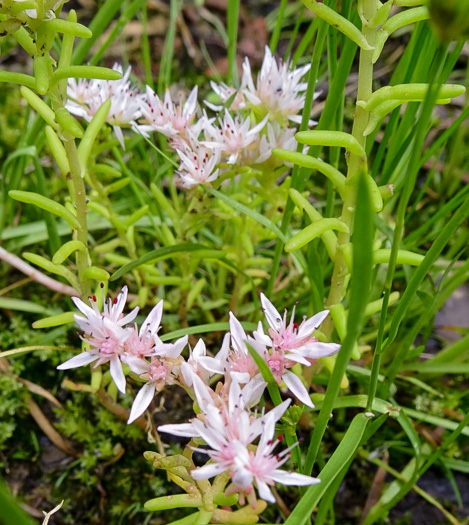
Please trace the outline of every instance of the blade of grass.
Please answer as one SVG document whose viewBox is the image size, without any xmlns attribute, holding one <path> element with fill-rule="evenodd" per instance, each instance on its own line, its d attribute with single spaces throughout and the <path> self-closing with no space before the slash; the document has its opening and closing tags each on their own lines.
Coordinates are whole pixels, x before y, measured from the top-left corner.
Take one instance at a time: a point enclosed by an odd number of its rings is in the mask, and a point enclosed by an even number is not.
<svg viewBox="0 0 469 525">
<path fill-rule="evenodd" d="M 206 333 L 221 332 L 226 332 L 230 330 L 229 322 L 215 322 L 217 323 L 212 323 L 184 328 L 162 335 L 160 338 L 163 342 L 182 337 L 186 335 L 190 335 Z M 246 322 L 241 323 L 245 330 L 251 331 L 256 329 L 257 325 L 256 323 Z"/>
<path fill-rule="evenodd" d="M 137 13 L 145 4 L 146 0 L 135 0 L 129 4 L 122 14 L 104 42 L 100 46 L 98 50 L 94 54 L 90 61 L 90 65 L 96 65 L 103 57 L 105 52 L 118 36 L 121 35 L 124 27 Z"/>
<path fill-rule="evenodd" d="M 269 47 L 273 55 L 275 54 L 277 47 L 282 27 L 285 15 L 285 11 L 288 1 L 289 0 L 281 0 L 280 7 L 279 5 L 278 11 L 275 28 L 272 34 Z"/>
<path fill-rule="evenodd" d="M 166 36 L 160 67 L 160 71 L 158 81 L 158 94 L 162 97 L 165 88 L 170 86 L 171 80 L 171 74 L 173 62 L 174 44 L 176 34 L 177 18 L 182 5 L 181 0 L 170 0 L 170 17 L 168 29 Z"/>
<path fill-rule="evenodd" d="M 368 407 L 371 407 L 377 389 L 379 372 L 381 364 L 381 355 L 383 351 L 383 342 L 387 313 L 398 253 L 404 228 L 404 221 L 408 205 L 418 172 L 419 162 L 424 139 L 440 87 L 440 75 L 447 53 L 447 46 L 440 45 L 430 77 L 430 87 L 423 103 L 417 124 L 414 130 L 415 137 L 404 186 L 400 196 L 389 264 L 385 280 L 383 304 L 372 366 L 372 374 L 369 387 Z M 423 260 L 416 273 L 424 266 L 426 272 L 428 268 Z M 395 326 L 396 312 L 392 322 Z M 388 334 L 388 346 L 391 339 Z M 428 260 L 428 254 L 424 257 Z M 435 78 L 439 81 L 434 83 Z M 405 294 L 409 291 L 407 287 Z"/>
<path fill-rule="evenodd" d="M 88 53 L 95 42 L 102 34 L 110 24 L 111 21 L 124 3 L 124 0 L 106 0 L 92 20 L 89 27 L 93 34 L 92 38 L 80 40 L 73 53 L 71 61 L 71 65 L 78 65 L 84 62 Z"/>
<path fill-rule="evenodd" d="M 374 231 L 373 213 L 371 209 L 371 201 L 367 185 L 363 178 L 368 175 L 361 173 L 357 191 L 356 213 L 354 223 L 354 232 L 352 238 L 353 248 L 353 268 L 351 280 L 351 289 L 348 320 L 347 325 L 347 332 L 337 358 L 328 384 L 325 398 L 312 435 L 305 464 L 305 473 L 308 474 L 312 471 L 321 442 L 334 406 L 346 368 L 350 360 L 354 346 L 361 332 L 364 320 L 365 312 L 371 287 L 372 265 L 372 247 Z"/>
<path fill-rule="evenodd" d="M 227 4 L 227 22 L 228 44 L 227 56 L 228 58 L 228 83 L 238 87 L 239 77 L 236 58 L 237 43 L 239 19 L 239 14 L 240 0 L 230 0 Z"/>
<path fill-rule="evenodd" d="M 203 250 L 205 255 L 212 258 L 222 257 L 226 254 L 218 250 L 214 250 L 202 244 L 190 243 L 183 243 L 175 245 L 163 247 L 149 252 L 135 260 L 125 265 L 116 271 L 109 280 L 114 281 L 118 279 L 135 268 L 152 261 L 167 257 L 173 254 L 199 251 Z"/>
</svg>

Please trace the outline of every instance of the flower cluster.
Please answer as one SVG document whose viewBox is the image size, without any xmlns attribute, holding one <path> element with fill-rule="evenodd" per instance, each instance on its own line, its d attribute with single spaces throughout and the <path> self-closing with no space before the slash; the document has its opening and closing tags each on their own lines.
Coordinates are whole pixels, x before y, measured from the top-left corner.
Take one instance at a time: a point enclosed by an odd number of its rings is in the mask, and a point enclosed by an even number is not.
<svg viewBox="0 0 469 525">
<path fill-rule="evenodd" d="M 147 383 L 137 397 L 134 413 L 142 405 L 140 400 L 143 396 L 147 402 L 135 417 L 130 416 L 135 419 L 145 411 L 152 399 L 155 391 L 159 391 L 167 384 L 171 384 L 178 373 L 182 359 L 180 355 L 187 343 L 187 335 L 172 344 L 163 343 L 158 335 L 163 308 L 162 300 L 154 307 L 139 329 L 136 324 L 131 325 L 139 311 L 138 306 L 124 317 L 123 311 L 127 297 L 127 287 L 124 287 L 115 299 L 108 298 L 104 303 L 102 313 L 98 307 L 96 295 L 89 298 L 91 307 L 76 297 L 71 299 L 84 316 L 74 315 L 75 320 L 83 332 L 82 339 L 88 349 L 57 367 L 58 369 L 63 370 L 79 367 L 95 362 L 95 366 L 109 362 L 111 376 L 119 391 L 125 394 L 126 388 L 126 381 L 122 366 L 125 363 Z M 152 391 L 152 397 L 148 399 L 147 391 Z"/>
<path fill-rule="evenodd" d="M 185 389 L 197 403 L 200 413 L 189 423 L 162 426 L 157 430 L 204 441 L 209 448 L 199 450 L 209 455 L 211 461 L 203 467 L 192 471 L 192 479 L 206 479 L 228 471 L 231 481 L 226 494 L 237 493 L 255 506 L 255 486 L 261 498 L 267 501 L 275 501 L 269 487 L 275 482 L 298 485 L 308 485 L 319 481 L 314 478 L 278 469 L 288 460 L 289 449 L 279 453 L 273 452 L 281 439 L 274 440 L 275 424 L 283 415 L 291 400 L 287 400 L 266 414 L 259 415 L 251 410 L 260 400 L 267 385 L 251 353 L 256 352 L 266 363 L 279 385 L 286 385 L 292 394 L 304 405 L 314 408 L 304 383 L 291 369 L 296 364 L 308 366 L 317 359 L 336 353 L 341 348 L 338 344 L 322 342 L 311 336 L 329 313 L 324 311 L 302 321 L 299 325 L 294 321 L 294 308 L 289 322 L 286 311 L 282 317 L 265 295 L 261 294 L 261 302 L 269 329 L 265 333 L 261 321 L 252 335 L 246 334 L 240 322 L 230 313 L 230 332 L 225 335 L 222 346 L 215 356 L 209 355 L 202 339 L 190 350 L 186 360 L 181 354 L 188 342 L 187 335 L 172 343 L 164 343 L 158 335 L 163 311 L 162 300 L 154 307 L 139 328 L 134 322 L 139 308 L 123 315 L 128 292 L 125 286 L 115 299 L 107 298 L 100 309 L 95 296 L 89 298 L 90 306 L 77 298 L 72 299 L 82 315 L 75 315 L 75 320 L 83 332 L 81 336 L 86 350 L 57 367 L 63 370 L 94 363 L 98 365 L 109 362 L 111 376 L 120 392 L 126 392 L 126 380 L 122 364 L 127 365 L 136 380 L 145 382 L 136 396 L 130 412 L 129 423 L 141 416 L 149 406 L 155 395 L 167 385 L 178 385 Z M 215 373 L 222 376 L 215 389 L 210 386 Z"/>
<path fill-rule="evenodd" d="M 122 128 L 128 127 L 146 136 L 153 132 L 161 133 L 168 138 L 168 147 L 175 151 L 180 161 L 178 172 L 181 185 L 187 188 L 217 180 L 221 169 L 234 164 L 256 165 L 260 169 L 271 158 L 272 148 L 296 149 L 294 124 L 301 121 L 300 112 L 304 104 L 304 92 L 307 86 L 302 80 L 309 69 L 309 65 L 295 69 L 291 68 L 288 62 L 277 62 L 267 46 L 259 75 L 254 82 L 248 58 L 244 60 L 241 86 L 238 90 L 223 83 L 210 83 L 221 104 L 204 101 L 205 106 L 216 112 L 216 116 L 208 118 L 206 110 L 199 107 L 197 86 L 192 90 L 186 100 L 174 101 L 168 89 L 162 99 L 147 85 L 143 93 L 132 87 L 129 81 L 130 67 L 119 81 L 89 80 L 69 80 L 67 109 L 72 113 L 89 121 L 106 99 L 111 98 L 111 108 L 107 118 L 124 148 Z M 113 69 L 122 72 L 122 68 L 116 64 Z"/>
<path fill-rule="evenodd" d="M 194 480 L 208 479 L 228 471 L 231 481 L 225 492 L 227 495 L 238 492 L 242 505 L 245 497 L 254 508 L 256 504 L 255 485 L 261 499 L 275 503 L 275 499 L 269 487 L 276 482 L 288 485 L 308 485 L 319 483 L 318 479 L 293 472 L 289 472 L 278 469 L 289 459 L 290 449 L 284 450 L 278 454 L 274 453 L 275 448 L 283 440 L 283 435 L 274 440 L 275 424 L 282 416 L 290 404 L 290 400 L 285 401 L 267 413 L 257 417 L 248 410 L 252 390 L 248 385 L 242 389 L 236 380 L 226 383 L 217 394 L 206 385 L 196 373 L 192 372 L 195 396 L 201 412 L 190 423 L 159 426 L 158 431 L 191 438 L 200 438 L 211 448 L 205 449 L 194 449 L 209 456 L 211 460 L 208 464 L 192 471 L 191 475 Z M 256 448 L 251 445 L 260 437 Z"/>
</svg>

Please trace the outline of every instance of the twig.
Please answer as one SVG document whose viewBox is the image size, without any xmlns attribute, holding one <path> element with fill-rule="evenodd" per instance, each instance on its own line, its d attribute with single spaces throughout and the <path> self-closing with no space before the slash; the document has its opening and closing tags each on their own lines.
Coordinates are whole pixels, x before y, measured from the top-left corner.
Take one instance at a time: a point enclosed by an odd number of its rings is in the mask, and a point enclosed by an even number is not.
<svg viewBox="0 0 469 525">
<path fill-rule="evenodd" d="M 38 270 L 32 267 L 15 255 L 5 250 L 4 248 L 0 247 L 0 259 L 6 262 L 39 283 L 50 289 L 63 294 L 71 296 L 81 296 L 75 289 L 68 285 L 55 280 L 47 276 Z"/>
<path fill-rule="evenodd" d="M 80 456 L 73 449 L 70 443 L 66 440 L 57 432 L 38 406 L 30 397 L 26 397 L 25 402 L 30 413 L 41 429 L 54 444 L 63 451 L 68 454 L 76 457 Z"/>
</svg>

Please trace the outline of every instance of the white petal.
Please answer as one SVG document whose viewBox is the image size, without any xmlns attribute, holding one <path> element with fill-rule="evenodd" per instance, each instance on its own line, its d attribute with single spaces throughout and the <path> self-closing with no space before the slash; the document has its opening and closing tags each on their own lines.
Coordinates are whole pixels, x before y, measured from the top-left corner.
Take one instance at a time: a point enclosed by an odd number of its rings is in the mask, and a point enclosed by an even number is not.
<svg viewBox="0 0 469 525">
<path fill-rule="evenodd" d="M 118 126 L 113 126 L 113 129 L 120 144 L 123 150 L 125 151 L 125 146 L 123 134 L 122 129 Z"/>
<path fill-rule="evenodd" d="M 142 374 L 148 372 L 149 367 L 149 363 L 145 360 L 141 358 L 135 356 L 123 355 L 121 360 L 130 367 L 131 371 L 137 374 Z"/>
<path fill-rule="evenodd" d="M 304 338 L 309 336 L 319 327 L 329 314 L 329 310 L 325 310 L 316 314 L 312 317 L 302 322 L 298 330 L 298 338 Z"/>
<path fill-rule="evenodd" d="M 223 374 L 224 376 L 227 366 L 227 361 L 221 361 L 216 358 L 205 356 L 203 356 L 198 358 L 197 362 L 204 368 L 209 371 L 213 373 Z"/>
<path fill-rule="evenodd" d="M 245 332 L 241 324 L 237 319 L 231 311 L 228 316 L 230 317 L 229 321 L 231 337 L 231 341 L 234 349 L 240 353 L 244 354 L 248 353 L 245 343 L 247 337 Z"/>
<path fill-rule="evenodd" d="M 192 352 L 192 355 L 195 361 L 198 362 L 198 358 L 206 355 L 206 347 L 204 341 L 201 339 L 199 339 Z"/>
<path fill-rule="evenodd" d="M 234 380 L 235 380 L 241 384 L 245 384 L 249 382 L 250 378 L 250 377 L 249 373 L 245 372 L 247 373 L 237 372 L 231 371 L 230 373 L 230 377 Z"/>
<path fill-rule="evenodd" d="M 296 362 L 300 363 L 306 366 L 310 366 L 311 362 L 306 359 L 306 358 L 299 354 L 294 353 L 290 353 L 285 355 L 285 358 L 290 360 Z M 295 351 L 298 351 L 302 349 L 305 349 L 305 347 L 302 347 L 298 349 L 295 349 Z M 304 353 L 308 355 L 309 358 L 311 356 L 305 351 Z"/>
<path fill-rule="evenodd" d="M 195 480 L 199 480 L 208 479 L 213 477 L 227 470 L 227 468 L 218 463 L 211 463 L 199 468 L 197 468 L 191 471 L 191 477 Z"/>
<path fill-rule="evenodd" d="M 210 394 L 210 389 L 197 374 L 193 373 L 192 376 L 194 392 L 200 409 L 204 412 L 208 411 L 207 410 L 207 406 L 213 405 L 213 400 Z"/>
<path fill-rule="evenodd" d="M 158 432 L 170 433 L 176 436 L 193 438 L 191 437 L 199 437 L 199 435 L 192 423 L 185 423 L 181 424 L 169 424 L 160 426 L 157 428 Z"/>
<path fill-rule="evenodd" d="M 261 344 L 267 346 L 272 347 L 273 345 L 272 339 L 268 336 L 265 333 L 263 329 L 262 323 L 259 321 L 257 330 L 253 331 L 253 335 L 255 340 L 259 342 Z"/>
<path fill-rule="evenodd" d="M 131 312 L 121 319 L 117 321 L 120 326 L 124 326 L 131 323 L 134 320 L 138 313 L 140 308 L 139 307 L 135 307 Z"/>
<path fill-rule="evenodd" d="M 125 393 L 126 387 L 126 382 L 124 373 L 123 373 L 121 361 L 117 355 L 116 355 L 111 358 L 110 363 L 110 374 L 119 391 L 122 393 Z"/>
<path fill-rule="evenodd" d="M 268 323 L 274 330 L 278 330 L 282 325 L 282 317 L 273 305 L 262 292 L 260 295 L 262 307 Z"/>
<path fill-rule="evenodd" d="M 158 330 L 162 316 L 163 308 L 163 301 L 161 300 L 151 311 L 143 323 L 140 329 L 139 335 L 142 336 L 149 332 L 152 337 Z"/>
<path fill-rule="evenodd" d="M 285 383 L 290 391 L 303 403 L 311 408 L 314 408 L 314 405 L 311 400 L 309 396 L 308 392 L 306 388 L 301 381 L 300 378 L 293 373 L 288 371 L 286 371 L 282 376 L 282 378 Z"/>
<path fill-rule="evenodd" d="M 193 420 L 193 424 L 197 431 L 199 435 L 206 443 L 211 449 L 216 450 L 220 450 L 222 442 L 224 442 L 224 437 L 222 433 L 224 429 L 223 427 L 217 430 L 216 431 L 207 425 L 207 426 L 199 420 Z"/>
<path fill-rule="evenodd" d="M 275 503 L 276 501 L 269 487 L 265 482 L 257 480 L 257 478 L 256 477 L 256 482 L 258 490 L 258 494 L 260 498 L 271 503 Z"/>
<path fill-rule="evenodd" d="M 245 490 L 252 484 L 253 480 L 253 475 L 250 471 L 245 468 L 239 468 L 235 470 L 235 473 L 232 478 L 233 482 L 242 489 Z"/>
<path fill-rule="evenodd" d="M 190 364 L 186 362 L 185 362 L 181 364 L 180 370 L 184 381 L 187 386 L 192 386 L 193 382 L 192 376 L 193 370 Z"/>
<path fill-rule="evenodd" d="M 85 351 L 68 360 L 57 367 L 57 369 L 61 370 L 65 370 L 79 367 L 84 366 L 98 359 L 100 356 L 92 354 L 86 351 Z"/>
<path fill-rule="evenodd" d="M 153 399 L 155 392 L 155 383 L 146 383 L 140 390 L 135 398 L 134 402 L 133 402 L 128 422 L 130 424 L 143 414 L 150 404 Z"/>
<path fill-rule="evenodd" d="M 335 343 L 313 342 L 305 344 L 307 351 L 305 354 L 308 358 L 317 359 L 333 355 L 339 352 L 341 345 Z"/>
<path fill-rule="evenodd" d="M 290 485 L 303 486 L 317 484 L 321 482 L 320 479 L 305 475 L 294 472 L 290 472 L 277 469 L 273 471 L 269 477 L 275 481 L 282 484 L 286 485 Z"/>
<path fill-rule="evenodd" d="M 261 374 L 257 374 L 248 382 L 242 390 L 244 400 L 247 407 L 251 407 L 255 405 L 259 402 L 262 395 L 267 385 L 267 382 L 265 382 Z"/>
<path fill-rule="evenodd" d="M 87 317 L 92 317 L 96 316 L 96 312 L 89 306 L 82 301 L 77 297 L 72 297 L 71 299 L 72 301 L 79 310 Z"/>
</svg>

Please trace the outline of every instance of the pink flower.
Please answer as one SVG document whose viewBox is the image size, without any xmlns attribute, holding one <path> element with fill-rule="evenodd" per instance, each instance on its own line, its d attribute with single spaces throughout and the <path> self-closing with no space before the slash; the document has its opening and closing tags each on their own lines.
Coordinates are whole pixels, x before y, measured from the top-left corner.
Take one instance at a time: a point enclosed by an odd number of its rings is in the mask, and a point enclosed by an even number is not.
<svg viewBox="0 0 469 525">
<path fill-rule="evenodd" d="M 145 357 L 149 356 L 154 352 L 155 340 L 155 336 L 160 328 L 160 323 L 163 310 L 163 301 L 160 301 L 151 311 L 143 323 L 139 331 L 137 325 L 134 326 L 132 331 L 124 346 L 127 353 L 133 356 L 140 357 Z"/>
<path fill-rule="evenodd" d="M 268 332 L 269 336 L 264 333 L 261 322 L 259 323 L 258 330 L 253 333 L 255 340 L 260 343 L 286 353 L 286 358 L 300 363 L 309 366 L 310 362 L 306 359 L 317 359 L 335 354 L 340 350 L 340 345 L 333 343 L 323 343 L 311 337 L 314 332 L 322 323 L 329 314 L 328 309 L 320 312 L 308 319 L 305 317 L 300 325 L 294 322 L 295 306 L 293 310 L 289 325 L 287 322 L 287 313 L 286 309 L 283 318 L 264 294 L 260 293 L 261 301 L 264 313 L 269 326 Z"/>
<path fill-rule="evenodd" d="M 82 80 L 77 83 L 74 79 L 70 79 L 67 91 L 70 100 L 66 103 L 66 108 L 73 114 L 81 117 L 89 122 L 104 102 L 110 98 L 111 104 L 106 120 L 112 126 L 123 149 L 125 149 L 122 127 L 138 127 L 136 121 L 142 116 L 141 107 L 142 94 L 131 85 L 129 79 L 131 70 L 131 66 L 123 73 L 122 65 L 115 63 L 113 69 L 124 74 L 120 80 L 101 80 L 93 79 L 87 82 Z"/>
<path fill-rule="evenodd" d="M 292 151 L 296 151 L 297 145 L 295 135 L 297 131 L 296 128 L 282 127 L 279 123 L 274 121 L 275 122 L 268 122 L 266 127 L 267 133 L 261 136 L 260 142 L 257 150 L 254 150 L 252 156 L 254 163 L 259 164 L 265 162 L 271 157 L 272 149 L 277 148 L 286 149 Z M 280 164 L 282 161 L 275 159 L 276 162 Z"/>
<path fill-rule="evenodd" d="M 273 56 L 268 46 L 266 46 L 263 63 L 255 85 L 253 81 L 249 60 L 246 58 L 243 64 L 242 91 L 247 100 L 256 112 L 263 115 L 266 111 L 270 116 L 271 120 L 275 120 L 284 126 L 290 120 L 301 123 L 301 116 L 297 115 L 303 108 L 305 96 L 301 93 L 307 89 L 307 84 L 300 81 L 310 69 L 310 64 L 296 69 L 290 69 L 290 64 L 282 61 L 277 62 Z"/>
<path fill-rule="evenodd" d="M 206 347 L 203 340 L 200 338 L 194 348 L 190 350 L 189 358 L 181 367 L 181 373 L 187 386 L 191 387 L 193 383 L 192 375 L 195 374 L 201 378 L 207 384 L 211 374 L 208 370 L 204 368 L 200 359 L 206 356 Z"/>
<path fill-rule="evenodd" d="M 259 140 L 259 133 L 267 123 L 268 117 L 266 117 L 259 123 L 251 128 L 251 121 L 250 117 L 243 119 L 240 117 L 233 118 L 227 110 L 225 110 L 224 120 L 220 120 L 220 128 L 213 125 L 207 127 L 205 131 L 206 136 L 212 140 L 210 142 L 206 141 L 204 144 L 213 148 L 219 148 L 225 156 L 229 154 L 228 163 L 233 164 L 237 161 L 239 153 L 255 142 Z"/>
<path fill-rule="evenodd" d="M 150 357 L 150 361 L 134 356 L 126 355 L 121 358 L 130 368 L 133 372 L 139 375 L 139 378 L 147 382 L 139 391 L 133 402 L 128 422 L 130 424 L 143 414 L 150 404 L 155 394 L 159 392 L 167 385 L 175 384 L 177 379 L 182 361 L 180 354 L 187 344 L 188 336 L 178 339 L 174 344 L 156 344 L 154 352 Z"/>
<path fill-rule="evenodd" d="M 242 492 L 248 495 L 252 493 L 254 483 L 257 488 L 259 497 L 264 500 L 275 504 L 275 499 L 269 487 L 273 486 L 275 482 L 287 485 L 305 486 L 320 483 L 320 479 L 315 478 L 294 472 L 290 472 L 278 469 L 288 460 L 290 453 L 290 448 L 275 455 L 274 450 L 284 437 L 279 436 L 276 440 L 272 440 L 275 432 L 275 421 L 273 417 L 265 421 L 264 431 L 261 436 L 255 453 L 237 440 L 233 444 L 235 456 L 231 470 L 232 485 L 227 488 L 227 493 Z"/>
<path fill-rule="evenodd" d="M 198 105 L 197 100 L 197 86 L 192 90 L 184 104 L 175 105 L 173 102 L 168 88 L 165 93 L 164 100 L 161 100 L 155 92 L 147 85 L 146 94 L 146 102 L 142 104 L 141 109 L 142 113 L 147 122 L 140 125 L 142 131 L 157 131 L 169 137 L 172 137 L 179 134 L 185 135 L 187 130 L 194 121 Z"/>
<path fill-rule="evenodd" d="M 249 498 L 252 504 L 254 500 L 250 496 L 253 492 L 253 482 L 257 487 L 261 498 L 271 502 L 275 501 L 269 487 L 276 481 L 286 484 L 307 485 L 320 482 L 316 479 L 299 474 L 277 470 L 288 459 L 289 449 L 275 456 L 272 451 L 281 440 L 272 441 L 275 430 L 275 423 L 282 417 L 291 400 L 288 400 L 259 418 L 253 418 L 236 400 L 239 395 L 239 386 L 234 381 L 233 392 L 229 396 L 233 398 L 228 409 L 221 410 L 209 404 L 203 421 L 196 419 L 192 423 L 198 434 L 210 448 L 197 450 L 210 456 L 211 462 L 204 466 L 194 470 L 191 474 L 194 480 L 208 479 L 226 471 L 230 472 L 232 483 L 227 489 L 227 493 L 239 492 Z M 259 436 L 261 437 L 255 453 L 247 447 Z M 163 432 L 167 426 L 158 428 Z"/>
<path fill-rule="evenodd" d="M 122 312 L 124 308 L 127 296 L 127 287 L 124 287 L 114 300 L 110 298 L 104 302 L 102 312 L 97 308 L 95 296 L 90 297 L 91 308 L 78 298 L 71 298 L 76 306 L 85 316 L 74 315 L 75 320 L 84 333 L 83 340 L 91 346 L 91 348 L 72 358 L 56 368 L 63 370 L 84 366 L 96 361 L 95 367 L 106 362 L 110 362 L 110 374 L 120 392 L 125 393 L 126 382 L 120 359 L 124 351 L 124 344 L 131 335 L 131 330 L 123 327 L 134 320 L 138 312 L 138 307 L 125 317 Z"/>
<path fill-rule="evenodd" d="M 187 134 L 189 141 L 180 144 L 181 148 L 176 150 L 181 163 L 177 172 L 181 179 L 183 187 L 190 188 L 196 185 L 212 182 L 218 178 L 219 170 L 217 167 L 220 162 L 221 157 L 221 153 L 220 149 L 214 149 L 207 147 L 200 142 L 190 133 Z"/>
</svg>

